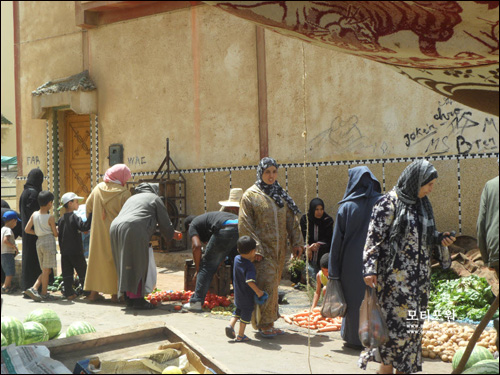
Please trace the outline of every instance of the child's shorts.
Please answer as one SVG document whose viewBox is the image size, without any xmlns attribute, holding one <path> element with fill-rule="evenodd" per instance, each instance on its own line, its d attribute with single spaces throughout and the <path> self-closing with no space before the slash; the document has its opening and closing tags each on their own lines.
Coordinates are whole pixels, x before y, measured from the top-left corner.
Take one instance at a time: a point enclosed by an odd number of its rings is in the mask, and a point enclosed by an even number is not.
<svg viewBox="0 0 500 375">
<path fill-rule="evenodd" d="M 1 254 L 1 266 L 6 276 L 15 276 L 15 254 L 11 253 L 3 253 L 5 254 Z"/>
<path fill-rule="evenodd" d="M 42 237 L 38 237 L 36 244 L 37 252 L 41 269 L 48 269 L 57 267 L 56 253 L 56 246 L 55 237 L 52 235 L 47 235 Z"/>
<path fill-rule="evenodd" d="M 249 309 L 244 309 L 236 308 L 235 312 L 234 312 L 233 316 L 240 319 L 240 323 L 241 322 L 245 324 L 250 324 L 253 311 L 253 308 Z"/>
</svg>

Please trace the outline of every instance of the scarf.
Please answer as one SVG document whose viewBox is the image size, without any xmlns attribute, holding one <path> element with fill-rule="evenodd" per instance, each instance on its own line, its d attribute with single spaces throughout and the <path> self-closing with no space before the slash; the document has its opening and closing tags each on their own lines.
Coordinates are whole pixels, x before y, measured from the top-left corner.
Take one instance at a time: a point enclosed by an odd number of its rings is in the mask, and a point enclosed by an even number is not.
<svg viewBox="0 0 500 375">
<path fill-rule="evenodd" d="M 103 177 L 104 182 L 110 182 L 119 184 L 124 186 L 127 181 L 131 178 L 131 172 L 129 168 L 124 164 L 115 164 L 106 171 L 104 178 Z"/>
<path fill-rule="evenodd" d="M 34 168 L 28 173 L 27 180 L 26 184 L 24 185 L 24 189 L 31 188 L 37 191 L 38 193 L 42 191 L 42 187 L 44 176 L 42 171 L 38 168 Z"/>
<path fill-rule="evenodd" d="M 348 201 L 353 201 L 362 198 L 373 198 L 381 196 L 381 188 L 380 184 L 368 167 L 364 166 L 360 166 L 349 169 L 348 173 L 349 177 L 348 184 L 343 199 L 339 203 L 339 205 Z"/>
<path fill-rule="evenodd" d="M 274 201 L 280 208 L 284 207 L 283 199 L 286 201 L 290 209 L 296 214 L 301 214 L 299 209 L 293 200 L 289 195 L 280 185 L 276 180 L 272 185 L 266 184 L 262 179 L 262 175 L 266 169 L 272 166 L 278 168 L 277 162 L 273 159 L 269 157 L 264 157 L 260 162 L 257 168 L 257 180 L 254 184 L 258 187 L 267 195 L 271 197 Z"/>
<path fill-rule="evenodd" d="M 395 211 L 394 220 L 390 232 L 390 239 L 391 243 L 399 243 L 402 238 L 406 237 L 408 233 L 410 212 L 411 207 L 416 205 L 419 221 L 420 232 L 422 237 L 420 243 L 428 245 L 438 245 L 438 239 L 432 206 L 428 197 L 418 198 L 420 188 L 438 177 L 437 171 L 432 164 L 425 160 L 420 159 L 413 162 L 405 169 L 399 178 L 397 184 L 394 188 L 398 196 L 398 202 Z"/>
<path fill-rule="evenodd" d="M 308 216 L 309 223 L 320 225 L 324 219 L 328 215 L 324 212 L 322 217 L 318 219 L 318 218 L 315 217 L 315 213 L 317 206 L 322 206 L 324 211 L 325 206 L 323 201 L 319 198 L 315 198 L 311 200 L 307 216 Z"/>
</svg>

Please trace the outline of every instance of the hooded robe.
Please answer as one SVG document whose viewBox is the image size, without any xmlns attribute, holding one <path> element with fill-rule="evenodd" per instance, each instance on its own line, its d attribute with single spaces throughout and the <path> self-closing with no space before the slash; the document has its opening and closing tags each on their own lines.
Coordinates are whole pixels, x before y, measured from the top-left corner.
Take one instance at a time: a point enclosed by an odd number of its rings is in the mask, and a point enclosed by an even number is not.
<svg viewBox="0 0 500 375">
<path fill-rule="evenodd" d="M 109 182 L 101 182 L 92 191 L 86 202 L 86 209 L 87 215 L 93 212 L 89 249 L 88 267 L 85 281 L 84 290 L 91 291 L 98 291 L 107 294 L 117 294 L 118 290 L 118 281 L 115 263 L 112 253 L 110 235 L 110 227 L 112 222 L 118 215 L 122 207 L 131 194 L 127 188 L 117 183 Z"/>
<path fill-rule="evenodd" d="M 142 183 L 135 188 L 135 194 L 126 201 L 119 214 L 113 221 L 110 228 L 111 244 L 118 277 L 118 285 L 119 293 L 128 291 L 136 294 L 140 283 L 142 280 L 142 290 L 140 294 L 144 295 L 145 281 L 147 276 L 149 261 L 149 243 L 158 223 L 161 234 L 168 240 L 173 239 L 174 229 L 168 215 L 167 209 L 158 194 L 157 185 L 146 183 Z"/>
<path fill-rule="evenodd" d="M 369 226 L 372 209 L 375 204 L 381 197 L 381 186 L 377 179 L 367 167 L 362 166 L 349 169 L 349 181 L 338 211 L 331 247 L 329 266 L 329 279 L 340 279 L 342 288 L 347 305 L 347 311 L 342 322 L 341 335 L 344 341 L 352 345 L 362 346 L 358 335 L 359 319 L 359 312 L 365 291 L 365 284 L 363 278 L 363 252 Z"/>
<path fill-rule="evenodd" d="M 38 195 L 42 190 L 42 186 L 44 177 L 43 173 L 40 169 L 36 168 L 29 172 L 23 192 L 20 197 L 19 206 L 22 224 L 22 264 L 21 287 L 24 290 L 32 287 L 42 271 L 41 270 L 37 253 L 36 246 L 37 236 L 26 233 L 24 230 L 29 220 L 34 212 L 40 209 L 38 202 Z"/>
</svg>

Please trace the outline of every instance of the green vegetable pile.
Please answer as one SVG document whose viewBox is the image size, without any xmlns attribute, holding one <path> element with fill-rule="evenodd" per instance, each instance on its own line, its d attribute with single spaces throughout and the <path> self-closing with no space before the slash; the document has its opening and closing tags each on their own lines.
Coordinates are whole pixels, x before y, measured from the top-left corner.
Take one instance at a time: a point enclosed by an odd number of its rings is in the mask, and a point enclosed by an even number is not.
<svg viewBox="0 0 500 375">
<path fill-rule="evenodd" d="M 455 311 L 455 320 L 461 320 L 468 319 L 474 321 L 479 321 L 483 318 L 490 306 L 494 298 L 491 288 L 485 278 L 481 278 L 476 275 L 462 278 L 444 271 L 438 271 L 432 273 L 431 280 L 431 290 L 428 310 L 432 316 L 434 312 Z M 496 311 L 494 318 L 498 317 L 498 311 Z"/>
</svg>

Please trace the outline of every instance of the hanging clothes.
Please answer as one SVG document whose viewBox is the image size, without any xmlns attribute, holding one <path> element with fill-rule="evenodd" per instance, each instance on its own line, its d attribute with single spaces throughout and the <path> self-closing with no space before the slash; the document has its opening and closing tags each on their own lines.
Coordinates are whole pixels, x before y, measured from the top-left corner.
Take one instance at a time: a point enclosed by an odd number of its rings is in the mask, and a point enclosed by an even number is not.
<svg viewBox="0 0 500 375">
<path fill-rule="evenodd" d="M 361 346 L 358 334 L 359 322 L 359 310 L 364 297 L 365 285 L 363 278 L 363 251 L 369 226 L 372 209 L 375 204 L 382 196 L 380 184 L 369 168 L 363 166 L 350 169 L 348 184 L 343 198 L 339 205 L 331 247 L 329 266 L 329 279 L 340 280 L 347 306 L 346 314 L 342 322 L 341 335 L 344 341 L 350 345 Z"/>
</svg>

